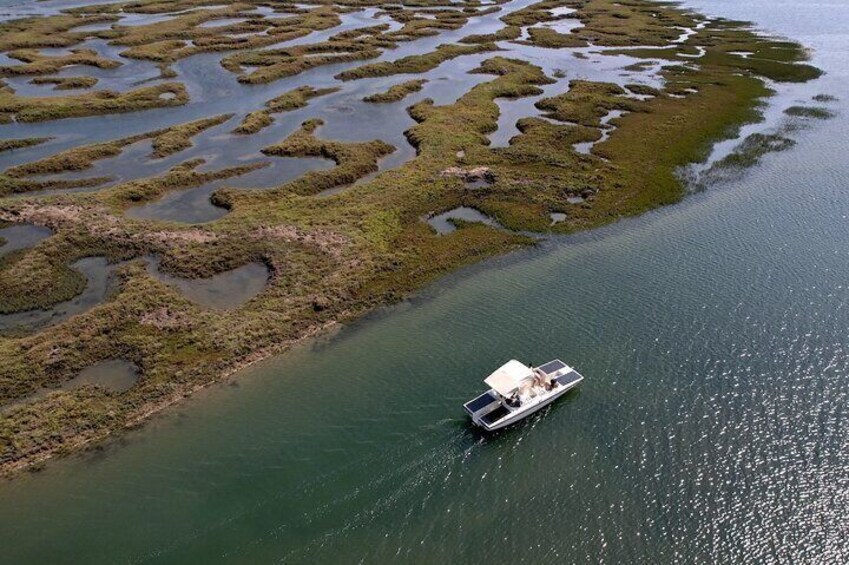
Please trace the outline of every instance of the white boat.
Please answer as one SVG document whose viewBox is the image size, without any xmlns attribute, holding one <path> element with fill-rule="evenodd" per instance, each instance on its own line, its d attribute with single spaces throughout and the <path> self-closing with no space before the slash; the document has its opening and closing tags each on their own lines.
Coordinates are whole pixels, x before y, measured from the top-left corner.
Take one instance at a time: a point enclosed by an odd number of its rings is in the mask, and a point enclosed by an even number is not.
<svg viewBox="0 0 849 565">
<path fill-rule="evenodd" d="M 534 413 L 575 387 L 583 380 L 583 376 L 560 360 L 556 359 L 536 368 L 528 366 L 516 360 L 512 360 L 503 365 L 483 381 L 492 388 L 486 392 L 463 405 L 475 424 L 489 431 L 500 429 L 516 422 Z"/>
</svg>

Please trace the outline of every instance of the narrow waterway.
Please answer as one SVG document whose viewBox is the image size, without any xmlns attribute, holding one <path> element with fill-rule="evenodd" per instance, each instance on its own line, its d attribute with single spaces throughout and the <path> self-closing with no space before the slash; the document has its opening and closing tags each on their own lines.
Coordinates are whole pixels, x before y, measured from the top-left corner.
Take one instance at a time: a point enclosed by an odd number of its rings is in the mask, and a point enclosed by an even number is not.
<svg viewBox="0 0 849 565">
<path fill-rule="evenodd" d="M 0 548 L 8 563 L 365 562 L 465 563 L 672 562 L 844 563 L 848 561 L 849 463 L 849 343 L 849 138 L 847 2 L 693 0 L 688 3 L 712 14 L 748 19 L 814 47 L 814 62 L 829 73 L 808 88 L 787 94 L 805 105 L 819 91 L 844 98 L 829 104 L 836 118 L 793 122 L 796 147 L 771 155 L 739 178 L 690 196 L 684 203 L 591 233 L 555 241 L 457 273 L 411 301 L 246 371 L 101 451 L 51 464 L 46 471 L 0 484 Z M 469 427 L 460 405 L 481 390 L 484 374 L 511 357 L 538 363 L 560 356 L 587 376 L 581 388 L 523 425 L 485 437 Z"/>
</svg>

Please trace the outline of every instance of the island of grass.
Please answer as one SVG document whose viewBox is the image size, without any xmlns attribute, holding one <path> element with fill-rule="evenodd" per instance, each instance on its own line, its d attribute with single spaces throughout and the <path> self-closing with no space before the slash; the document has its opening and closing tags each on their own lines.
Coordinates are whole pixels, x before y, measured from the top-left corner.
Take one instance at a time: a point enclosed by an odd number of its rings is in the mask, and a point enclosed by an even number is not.
<svg viewBox="0 0 849 565">
<path fill-rule="evenodd" d="M 394 85 L 385 91 L 366 96 L 363 101 L 371 103 L 385 103 L 396 102 L 402 100 L 410 94 L 421 91 L 424 85 L 428 81 L 425 79 L 415 79 Z"/>
<path fill-rule="evenodd" d="M 829 108 L 810 106 L 791 106 L 784 111 L 788 116 L 816 119 L 828 119 L 834 116 L 834 114 Z"/>
<path fill-rule="evenodd" d="M 19 122 L 32 122 L 91 116 L 114 113 L 123 113 L 182 105 L 188 103 L 189 97 L 184 85 L 177 83 L 165 83 L 154 86 L 144 87 L 121 93 L 108 90 L 98 91 L 75 95 L 34 98 L 19 96 L 9 87 L 0 87 L 0 114 L 7 113 L 14 116 Z"/>
<path fill-rule="evenodd" d="M 142 141 L 150 140 L 152 148 L 151 157 L 159 159 L 169 156 L 191 147 L 193 137 L 206 130 L 222 124 L 231 118 L 231 113 L 197 120 L 158 130 L 101 143 L 78 146 L 38 160 L 11 167 L 0 173 L 0 196 L 16 193 L 35 192 L 39 190 L 91 186 L 95 186 L 109 180 L 98 177 L 73 181 L 31 179 L 35 177 L 87 170 L 92 167 L 95 161 L 118 156 L 129 146 Z M 36 139 L 10 140 L 10 142 L 27 146 L 36 145 L 49 139 Z"/>
<path fill-rule="evenodd" d="M 581 24 L 573 33 L 579 40 L 610 47 L 663 47 L 628 50 L 636 59 L 674 61 L 661 72 L 658 90 L 580 79 L 536 102 L 547 117 L 520 119 L 517 134 L 506 147 L 492 147 L 488 136 L 499 127 L 499 99 L 538 96 L 555 81 L 537 65 L 496 52 L 499 36 L 338 71 L 341 80 L 426 72 L 453 57 L 473 57 L 481 81 L 447 105 L 424 99 L 407 110 L 416 123 L 405 132 L 417 156 L 396 169 L 369 177 L 393 147 L 379 140 L 324 139 L 319 121 L 311 119 L 263 150 L 270 157 L 321 156 L 337 164 L 263 191 L 220 187 L 212 198 L 229 212 L 217 220 L 197 225 L 127 218 L 126 209 L 167 193 L 249 172 L 254 164 L 206 171 L 203 160 L 185 161 L 158 175 L 87 192 L 41 196 L 31 192 L 0 200 L 0 223 L 48 226 L 53 235 L 0 261 L 0 306 L 5 313 L 52 306 L 79 291 L 81 280 L 71 265 L 82 257 L 105 257 L 114 264 L 114 292 L 95 308 L 40 331 L 0 337 L 0 468 L 6 475 L 106 439 L 248 364 L 403 297 L 452 269 L 536 243 L 528 232 L 568 233 L 590 229 L 681 200 L 686 192 L 679 168 L 706 159 L 714 143 L 734 135 L 742 125 L 759 120 L 763 100 L 772 94 L 768 81 L 806 81 L 820 73 L 805 62 L 805 49 L 792 42 L 761 37 L 739 22 L 708 20 L 670 4 L 638 0 L 546 0 L 501 16 L 507 39 L 516 37 L 514 28 L 553 20 L 553 7 L 570 7 Z M 456 28 L 468 15 L 418 18 L 419 2 L 387 10 L 401 26 L 349 30 L 332 40 L 257 50 L 238 50 L 226 39 L 223 65 L 247 84 L 268 83 L 331 63 L 368 59 L 402 42 Z M 204 278 L 260 261 L 270 274 L 262 292 L 230 311 L 205 308 L 151 275 L 144 262 L 154 256 L 165 274 L 185 278 Z M 72 26 L 109 20 L 117 5 L 106 4 L 30 23 L 5 24 L 0 50 L 76 45 Z M 38 176 L 39 172 L 76 170 L 126 147 L 133 137 L 87 145 L 9 168 L 0 179 L 5 183 L 75 182 L 79 179 Z M 107 359 L 125 359 L 140 369 L 139 380 L 125 391 L 89 386 L 67 391 L 61 387 L 83 370 Z M 474 208 L 494 220 L 493 225 L 458 221 L 456 231 L 438 236 L 423 219 L 460 207 Z M 30 99 L 0 90 L 0 116 L 47 111 L 41 99 Z M 752 137 L 731 165 L 747 165 L 767 151 L 788 147 L 786 140 Z M 163 27 L 157 41 L 179 41 L 186 32 L 212 50 L 213 38 L 181 15 L 180 25 Z M 162 149 L 179 151 L 196 132 L 219 121 L 205 122 L 166 134 Z M 623 112 L 612 131 L 587 154 L 576 152 L 572 144 L 598 140 L 610 111 Z M 150 9 L 186 11 L 204 5 L 198 0 L 178 0 L 167 8 L 152 0 L 139 1 Z M 476 188 L 451 171 L 483 170 L 491 182 Z M 246 12 L 243 6 L 204 9 L 203 21 Z M 321 10 L 321 20 L 332 20 L 341 8 L 323 4 L 298 16 Z M 106 110 L 87 94 L 76 98 L 76 108 Z M 350 187 L 328 199 L 317 197 L 327 188 Z M 675 42 L 683 27 L 695 31 L 682 46 Z M 293 22 L 282 38 L 305 31 L 301 23 Z M 108 32 L 127 43 L 130 32 Z M 689 57 L 698 46 L 705 51 L 698 59 Z M 134 89 L 108 100 L 127 99 Z"/>
<path fill-rule="evenodd" d="M 98 83 L 98 79 L 94 77 L 79 76 L 81 77 L 37 77 L 30 80 L 30 83 L 38 85 L 53 85 L 54 90 L 68 90 L 85 89 L 93 87 Z"/>
<path fill-rule="evenodd" d="M 29 138 L 7 139 L 0 140 L 0 152 L 8 151 L 30 147 L 45 143 L 54 138 L 48 137 L 41 137 L 37 138 Z"/>
<path fill-rule="evenodd" d="M 232 133 L 247 135 L 256 133 L 275 122 L 272 114 L 286 112 L 305 107 L 311 99 L 337 92 L 338 88 L 326 88 L 318 89 L 307 86 L 303 86 L 291 90 L 266 102 L 264 109 L 251 112 L 244 117 L 240 125 L 234 129 Z"/>
</svg>

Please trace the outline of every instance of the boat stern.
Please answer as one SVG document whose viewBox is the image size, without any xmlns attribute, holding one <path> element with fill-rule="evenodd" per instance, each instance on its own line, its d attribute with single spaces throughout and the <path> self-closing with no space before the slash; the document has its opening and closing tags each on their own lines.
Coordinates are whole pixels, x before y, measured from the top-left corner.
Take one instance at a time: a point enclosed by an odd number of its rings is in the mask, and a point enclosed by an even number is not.
<svg viewBox="0 0 849 565">
<path fill-rule="evenodd" d="M 464 404 L 464 408 L 476 425 L 487 428 L 486 417 L 491 414 L 499 408 L 503 408 L 499 397 L 493 390 L 489 390 L 472 400 Z"/>
</svg>

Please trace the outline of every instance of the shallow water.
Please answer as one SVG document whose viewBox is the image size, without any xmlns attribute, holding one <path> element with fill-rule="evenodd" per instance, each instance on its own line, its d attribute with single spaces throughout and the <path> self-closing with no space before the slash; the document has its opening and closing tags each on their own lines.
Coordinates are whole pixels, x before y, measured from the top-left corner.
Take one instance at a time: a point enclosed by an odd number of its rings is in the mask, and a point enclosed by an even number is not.
<svg viewBox="0 0 849 565">
<path fill-rule="evenodd" d="M 597 144 L 604 142 L 610 135 L 614 129 L 610 122 L 615 119 L 623 116 L 626 112 L 619 110 L 612 110 L 600 120 L 601 126 L 601 136 L 598 140 L 590 142 L 581 142 L 572 145 L 575 151 L 582 154 L 590 154 L 593 147 Z"/>
<path fill-rule="evenodd" d="M 323 170 L 336 166 L 332 160 L 319 158 L 274 158 L 269 166 L 239 176 L 207 183 L 200 186 L 186 189 L 169 191 L 160 198 L 147 204 L 128 208 L 124 215 L 131 218 L 165 220 L 186 223 L 203 223 L 222 217 L 228 213 L 227 209 L 214 205 L 210 199 L 214 192 L 225 187 L 254 189 L 273 188 L 300 176 L 308 171 Z M 212 161 L 216 168 L 219 163 Z"/>
<path fill-rule="evenodd" d="M 261 263 L 250 263 L 229 271 L 222 272 L 207 278 L 189 279 L 172 276 L 160 271 L 156 261 L 148 261 L 148 272 L 157 279 L 177 288 L 184 297 L 206 308 L 221 310 L 232 309 L 240 306 L 261 292 L 267 285 L 269 274 L 267 266 Z"/>
<path fill-rule="evenodd" d="M 100 361 L 82 370 L 79 375 L 67 383 L 63 388 L 70 389 L 89 385 L 103 388 L 111 391 L 120 392 L 128 390 L 137 382 L 139 375 L 138 367 L 131 362 L 119 359 Z"/>
<path fill-rule="evenodd" d="M 86 311 L 98 305 L 106 298 L 109 288 L 109 282 L 110 274 L 115 266 L 108 264 L 104 257 L 88 257 L 69 265 L 84 274 L 88 282 L 82 293 L 71 299 L 43 310 L 39 309 L 7 314 L 0 314 L 0 331 L 25 331 L 43 327 L 54 324 Z"/>
<path fill-rule="evenodd" d="M 458 220 L 463 222 L 482 223 L 492 226 L 498 225 L 493 219 L 476 209 L 468 207 L 461 206 L 437 215 L 427 219 L 427 223 L 439 234 L 445 234 L 454 232 L 457 228 L 454 221 Z"/>
<path fill-rule="evenodd" d="M 9 562 L 389 562 L 672 562 L 845 563 L 849 558 L 844 522 L 849 509 L 847 436 L 849 281 L 849 165 L 846 161 L 849 103 L 832 103 L 838 117 L 794 132 L 796 147 L 768 157 L 738 180 L 694 195 L 682 204 L 588 234 L 562 239 L 456 274 L 413 300 L 341 332 L 245 371 L 229 386 L 217 387 L 104 452 L 58 462 L 39 474 L 0 485 L 0 544 Z M 712 13 L 749 19 L 814 47 L 814 61 L 830 73 L 812 85 L 783 89 L 761 128 L 781 127 L 785 104 L 823 92 L 845 96 L 848 5 L 830 2 L 690 0 Z M 509 357 L 537 363 L 560 356 L 587 376 L 580 389 L 524 424 L 490 437 L 469 428 L 461 404 L 482 390 L 481 378 Z"/>
<path fill-rule="evenodd" d="M 31 247 L 35 245 L 40 241 L 52 235 L 52 231 L 48 228 L 29 224 L 19 224 L 0 229 L 0 238 L 5 241 L 0 244 L 0 257 L 14 251 Z"/>
<path fill-rule="evenodd" d="M 268 84 L 240 85 L 236 75 L 221 67 L 220 62 L 226 53 L 206 53 L 180 60 L 172 66 L 192 97 L 186 106 L 112 116 L 101 116 L 41 123 L 0 125 L 0 135 L 9 137 L 56 136 L 49 146 L 40 146 L 0 155 L 0 169 L 30 161 L 79 145 L 82 137 L 73 132 L 85 131 L 85 143 L 93 143 L 146 132 L 213 115 L 236 112 L 230 121 L 193 137 L 193 146 L 166 159 L 151 160 L 142 153 L 147 141 L 128 148 L 121 155 L 98 162 L 89 170 L 58 175 L 67 179 L 107 176 L 114 182 L 79 190 L 100 190 L 116 183 L 159 174 L 180 162 L 203 157 L 218 169 L 251 161 L 270 163 L 271 167 L 241 177 L 168 194 L 156 202 L 130 209 L 128 216 L 188 223 L 203 223 L 222 217 L 227 211 L 211 204 L 209 196 L 223 185 L 241 188 L 266 188 L 279 185 L 306 172 L 330 166 L 325 159 L 289 159 L 287 165 L 261 156 L 260 149 L 288 137 L 305 119 L 320 118 L 326 122 L 320 134 L 326 138 L 353 141 L 382 140 L 396 147 L 396 151 L 380 161 L 378 173 L 401 166 L 416 155 L 403 133 L 415 123 L 406 112 L 409 106 L 429 97 L 436 104 L 450 104 L 475 85 L 492 78 L 485 75 L 468 73 L 494 54 L 486 53 L 453 59 L 428 72 L 343 82 L 333 78 L 340 71 L 361 65 L 362 61 L 324 66 Z M 554 95 L 568 88 L 568 79 L 581 78 L 622 83 L 633 81 L 636 73 L 623 73 L 620 68 L 634 62 L 633 58 L 601 56 L 598 48 L 575 50 L 587 54 L 587 59 L 577 59 L 568 52 L 500 42 L 506 56 L 519 56 L 539 65 L 549 74 L 568 66 L 568 78 L 545 87 L 545 95 Z M 115 70 L 73 66 L 61 70 L 57 76 L 93 76 L 99 78 L 97 89 L 129 90 L 160 73 L 153 63 L 119 57 L 124 47 L 108 45 L 104 40 L 92 39 L 80 45 L 124 64 Z M 275 123 L 257 134 L 245 136 L 227 135 L 248 112 L 262 108 L 267 100 L 291 89 L 304 85 L 341 88 L 339 92 L 311 100 L 306 108 L 275 115 Z M 395 60 L 407 55 L 425 52 L 474 33 L 489 33 L 501 28 L 500 16 L 531 4 L 533 0 L 512 0 L 497 13 L 472 19 L 462 28 L 400 44 L 372 61 Z M 342 31 L 389 21 L 394 30 L 401 25 L 383 16 L 377 19 L 378 9 L 372 8 L 342 15 L 342 25 L 283 43 L 272 48 L 322 41 Z M 497 130 L 491 136 L 494 146 L 503 146 L 518 132 L 514 123 L 521 117 L 539 115 L 533 104 L 539 97 L 498 102 L 503 111 Z M 405 81 L 420 78 L 428 80 L 423 89 L 394 104 L 368 104 L 361 98 Z M 22 95 L 43 96 L 67 95 L 48 86 L 31 85 L 25 76 L 9 81 Z M 659 85 L 657 77 L 645 72 L 636 74 L 642 82 Z M 121 25 L 147 15 L 123 14 Z M 576 21 L 566 19 L 551 25 L 573 25 Z M 59 48 L 53 55 L 68 51 Z"/>
</svg>

